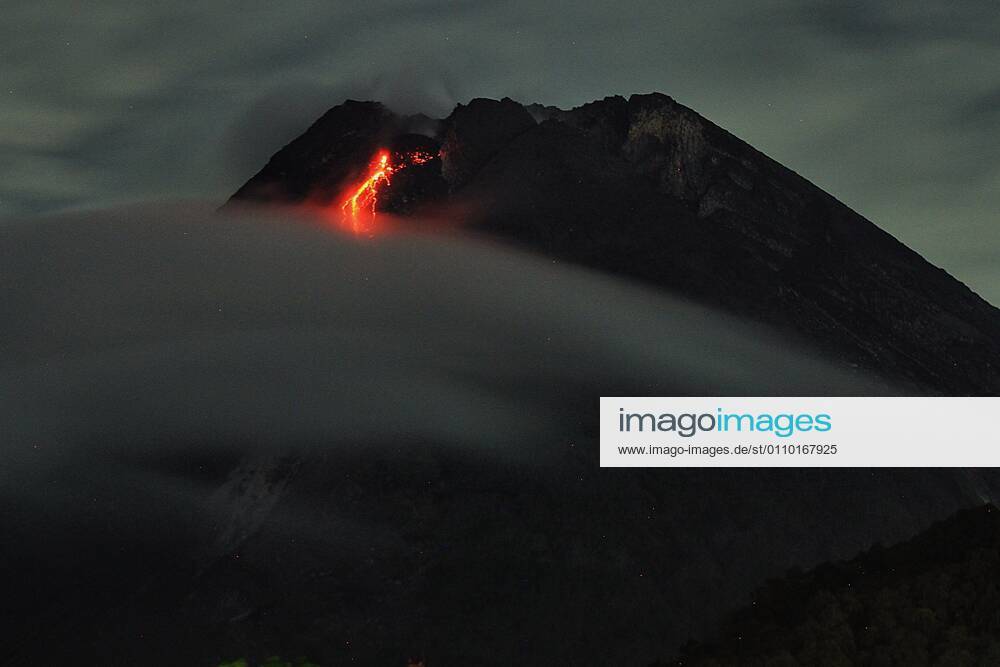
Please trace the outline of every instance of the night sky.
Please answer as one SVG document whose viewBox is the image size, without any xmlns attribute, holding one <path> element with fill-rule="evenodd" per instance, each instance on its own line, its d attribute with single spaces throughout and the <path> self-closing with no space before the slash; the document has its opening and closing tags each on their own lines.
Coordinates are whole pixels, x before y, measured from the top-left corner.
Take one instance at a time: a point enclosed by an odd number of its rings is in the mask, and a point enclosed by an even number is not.
<svg viewBox="0 0 1000 667">
<path fill-rule="evenodd" d="M 504 97 L 568 107 L 613 94 L 659 91 L 669 94 L 815 182 L 996 303 L 1000 303 L 1000 131 L 1000 16 L 994 0 L 823 2 L 713 0 L 698 3 L 650 2 L 348 2 L 242 3 L 219 0 L 161 3 L 5 0 L 0 33 L 0 217 L 145 200 L 204 198 L 220 202 L 323 110 L 347 97 L 382 99 L 400 110 L 445 115 L 453 104 L 477 96 Z"/>
</svg>

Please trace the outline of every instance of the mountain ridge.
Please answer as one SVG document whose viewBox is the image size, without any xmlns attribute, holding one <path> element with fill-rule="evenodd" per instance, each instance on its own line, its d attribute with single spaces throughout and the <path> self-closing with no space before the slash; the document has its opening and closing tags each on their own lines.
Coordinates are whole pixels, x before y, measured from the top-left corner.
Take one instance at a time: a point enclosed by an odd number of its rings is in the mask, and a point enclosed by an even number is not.
<svg viewBox="0 0 1000 667">
<path fill-rule="evenodd" d="M 936 523 L 909 539 L 887 547 L 878 544 L 848 560 L 827 562 L 808 571 L 792 571 L 757 590 L 751 604 L 728 615 L 718 636 L 703 643 L 690 642 L 673 661 L 654 664 L 699 667 L 841 664 L 996 664 L 1000 656 L 997 615 L 998 596 L 997 565 L 1000 560 L 1000 513 L 994 505 L 964 509 Z"/>
</svg>

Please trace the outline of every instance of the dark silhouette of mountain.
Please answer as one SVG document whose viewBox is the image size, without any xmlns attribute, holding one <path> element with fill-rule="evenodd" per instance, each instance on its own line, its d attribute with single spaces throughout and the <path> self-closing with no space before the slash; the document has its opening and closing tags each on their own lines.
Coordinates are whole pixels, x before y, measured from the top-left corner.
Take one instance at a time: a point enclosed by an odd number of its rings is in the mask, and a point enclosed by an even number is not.
<svg viewBox="0 0 1000 667">
<path fill-rule="evenodd" d="M 826 563 L 805 573 L 795 572 L 769 582 L 754 594 L 752 604 L 729 615 L 718 640 L 687 645 L 679 657 L 662 664 L 689 667 L 785 667 L 837 665 L 1000 665 L 1000 512 L 992 504 L 977 508 L 965 510 L 937 523 L 910 540 L 887 548 L 877 546 L 848 561 Z"/>
<path fill-rule="evenodd" d="M 874 371 L 906 392 L 989 396 L 1000 390 L 1000 312 L 956 280 L 817 187 L 663 94 L 608 98 L 570 110 L 477 98 L 437 123 L 424 117 L 399 117 L 375 102 L 347 102 L 332 109 L 281 151 L 234 195 L 233 201 L 289 203 L 336 198 L 345 183 L 357 178 L 378 148 L 412 139 L 415 129 L 426 133 L 422 146 L 440 156 L 422 167 L 420 178 L 388 185 L 379 209 L 407 213 L 443 199 L 470 204 L 464 211 L 470 228 L 495 235 L 552 256 L 637 279 L 797 334 L 842 363 Z"/>
</svg>

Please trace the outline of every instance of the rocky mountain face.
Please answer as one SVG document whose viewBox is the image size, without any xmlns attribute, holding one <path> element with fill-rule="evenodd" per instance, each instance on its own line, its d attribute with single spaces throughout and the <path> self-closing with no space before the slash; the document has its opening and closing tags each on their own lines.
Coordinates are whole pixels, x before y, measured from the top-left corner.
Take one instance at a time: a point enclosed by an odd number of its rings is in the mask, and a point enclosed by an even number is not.
<svg viewBox="0 0 1000 667">
<path fill-rule="evenodd" d="M 379 210 L 410 214 L 443 202 L 464 203 L 463 218 L 469 227 L 552 256 L 633 278 L 796 334 L 846 365 L 874 371 L 904 392 L 991 396 L 1000 388 L 1000 313 L 968 288 L 817 187 L 663 94 L 608 98 L 570 110 L 477 98 L 442 120 L 398 116 L 375 102 L 347 102 L 334 108 L 282 150 L 232 197 L 233 202 L 295 203 L 336 200 L 345 184 L 357 179 L 378 149 L 415 143 L 435 156 L 416 178 L 393 180 L 378 203 Z"/>
</svg>

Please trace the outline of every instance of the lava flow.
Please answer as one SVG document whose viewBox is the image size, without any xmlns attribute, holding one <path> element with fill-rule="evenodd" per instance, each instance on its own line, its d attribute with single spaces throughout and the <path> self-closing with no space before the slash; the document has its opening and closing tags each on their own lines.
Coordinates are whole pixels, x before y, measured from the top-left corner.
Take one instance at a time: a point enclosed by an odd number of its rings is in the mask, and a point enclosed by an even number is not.
<svg viewBox="0 0 1000 667">
<path fill-rule="evenodd" d="M 351 187 L 340 206 L 343 218 L 356 234 L 370 231 L 375 219 L 378 200 L 380 190 L 390 184 L 392 175 L 411 166 L 422 164 L 434 159 L 434 155 L 425 151 L 413 151 L 406 153 L 394 153 L 381 148 L 370 164 L 366 178 L 358 184 Z"/>
</svg>

